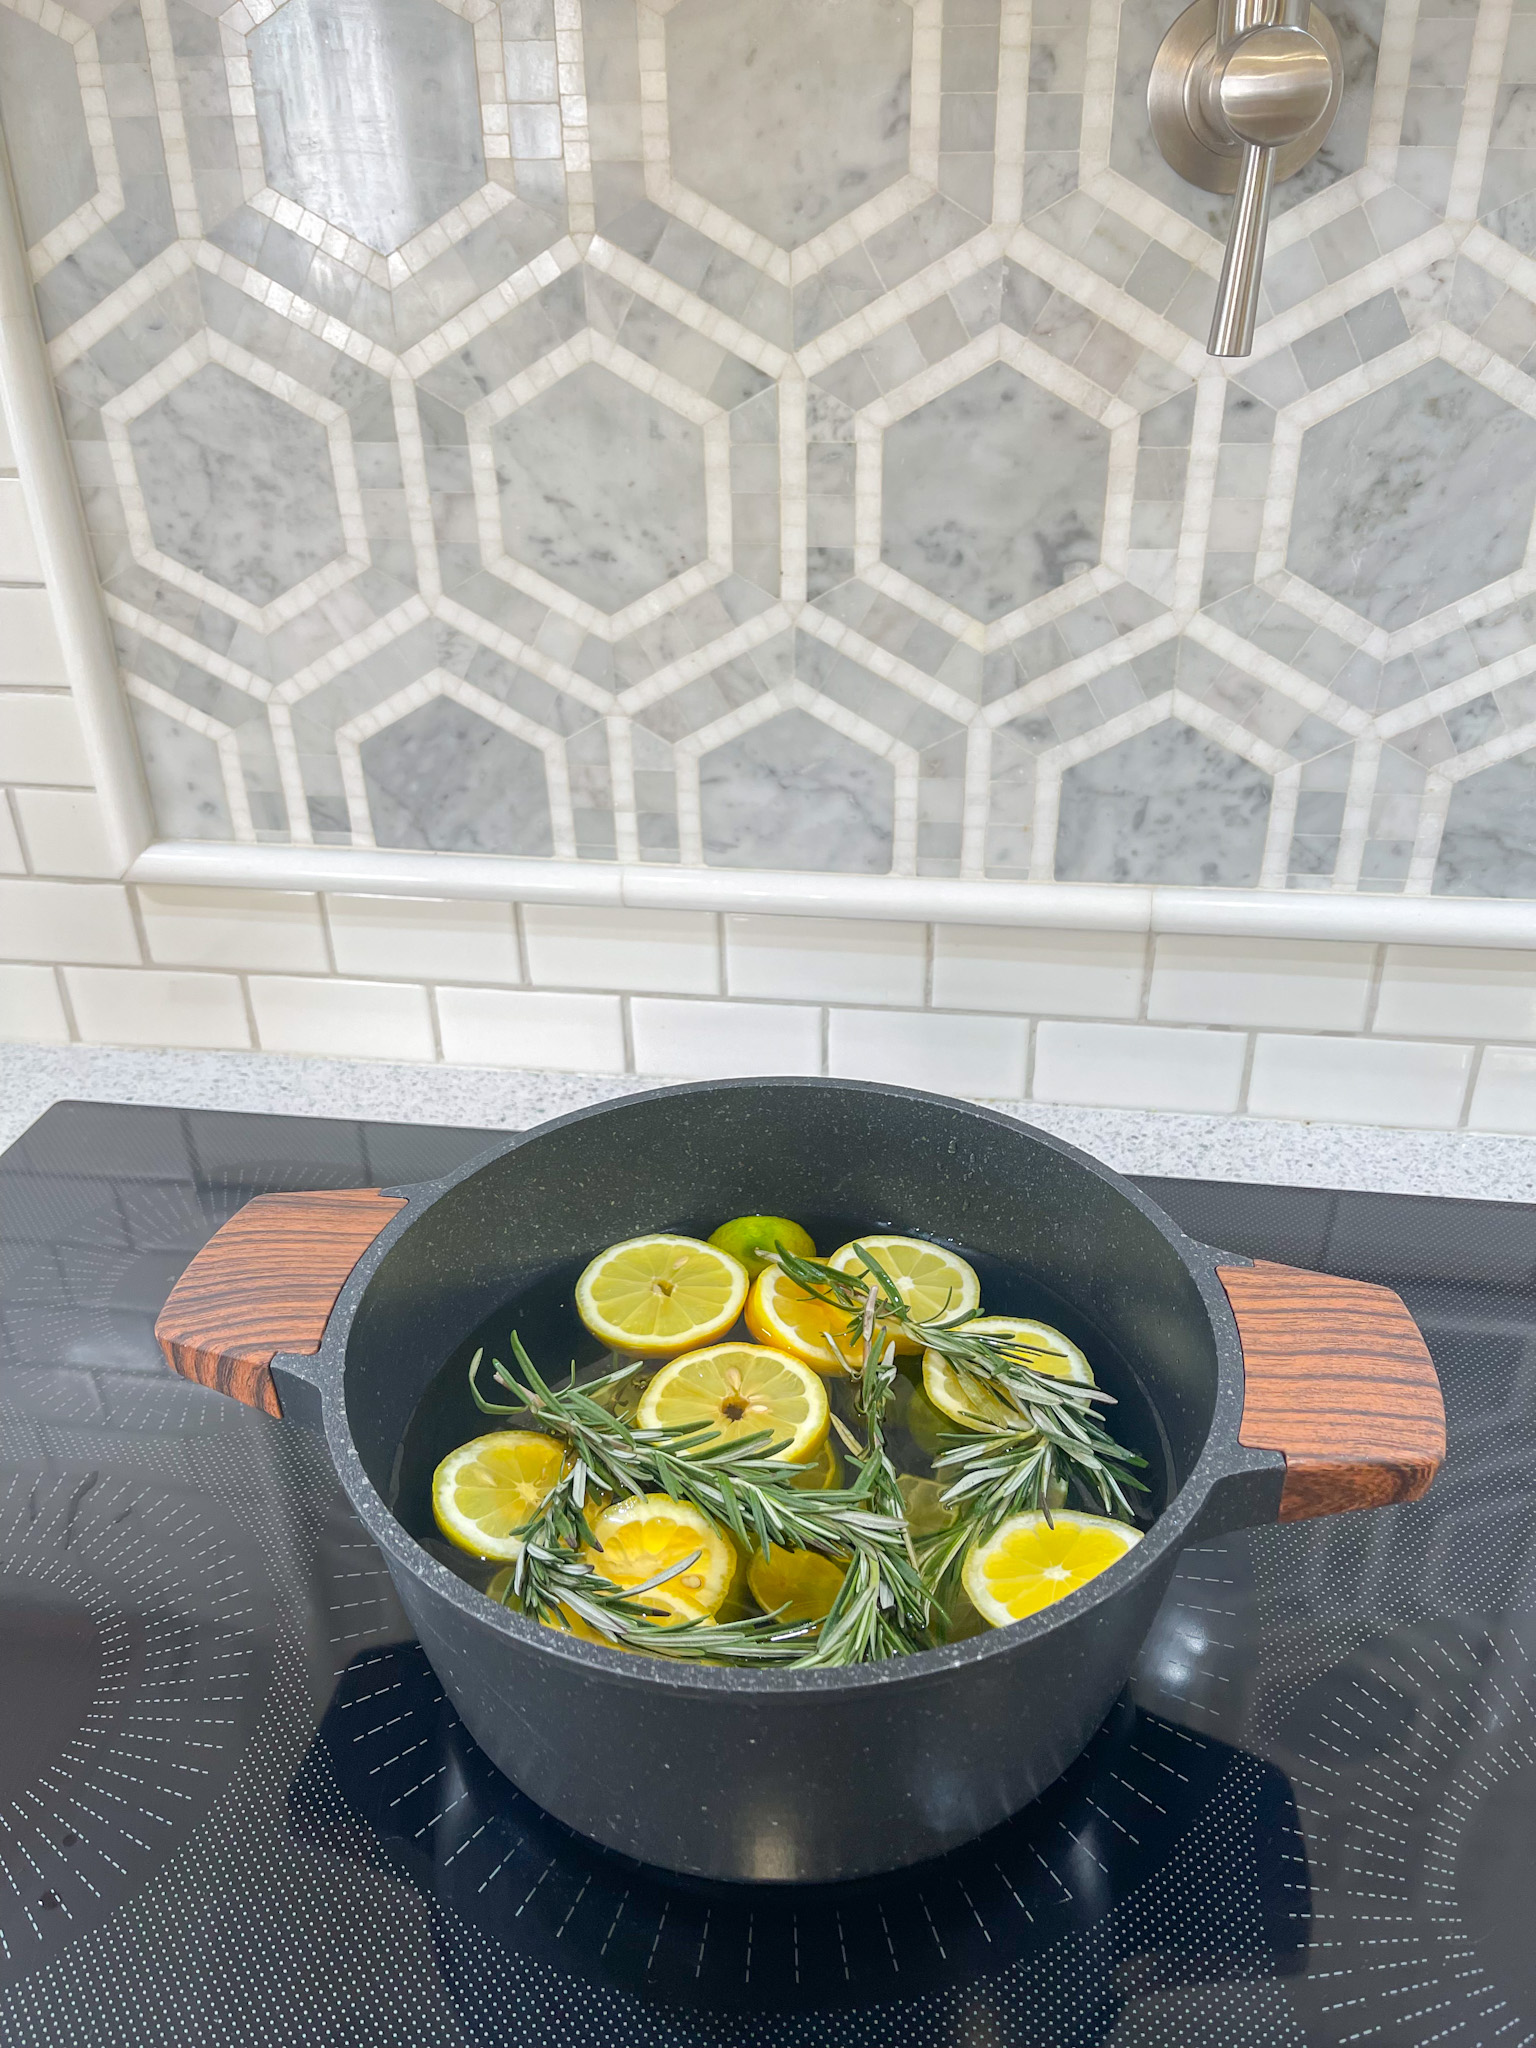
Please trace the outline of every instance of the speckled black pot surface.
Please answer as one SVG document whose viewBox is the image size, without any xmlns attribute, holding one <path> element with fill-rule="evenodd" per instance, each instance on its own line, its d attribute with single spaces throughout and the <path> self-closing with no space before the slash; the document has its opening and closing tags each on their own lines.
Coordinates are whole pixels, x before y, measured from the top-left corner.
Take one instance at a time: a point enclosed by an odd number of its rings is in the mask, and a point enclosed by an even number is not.
<svg viewBox="0 0 1536 2048">
<path fill-rule="evenodd" d="M 322 1427 L 344 1486 L 381 1550 L 426 1652 L 473 1736 L 508 1777 L 555 1817 L 612 1848 L 669 1869 L 715 1879 L 820 1882 L 868 1875 L 936 1856 L 1004 1820 L 1050 1784 L 1085 1746 L 1121 1689 L 1186 1542 L 1277 1515 L 1284 1460 L 1238 1444 L 1244 1380 L 1237 1331 L 1209 1251 L 1124 1180 L 1073 1148 L 999 1113 L 927 1094 L 855 1082 L 772 1079 L 716 1082 L 634 1096 L 545 1124 L 441 1181 L 396 1191 L 409 1199 L 350 1276 L 316 1356 L 273 1361 L 285 1415 Z M 543 1294 L 606 1244 L 653 1229 L 704 1230 L 735 1213 L 770 1213 L 922 1235 L 957 1245 L 1014 1275 L 1027 1307 L 1080 1342 L 1117 1402 L 1115 1430 L 1147 1457 L 1154 1521 L 1141 1545 L 1090 1585 L 1030 1621 L 941 1649 L 848 1671 L 742 1672 L 626 1656 L 535 1626 L 488 1600 L 420 1547 L 394 1512 L 411 1421 L 433 1381 L 483 1337 L 504 1337 L 509 1304 Z"/>
</svg>

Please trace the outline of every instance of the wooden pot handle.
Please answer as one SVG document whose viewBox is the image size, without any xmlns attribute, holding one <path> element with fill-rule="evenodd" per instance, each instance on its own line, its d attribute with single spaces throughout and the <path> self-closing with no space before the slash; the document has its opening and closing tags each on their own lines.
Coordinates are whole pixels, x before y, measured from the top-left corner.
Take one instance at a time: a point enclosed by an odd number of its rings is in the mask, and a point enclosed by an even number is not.
<svg viewBox="0 0 1536 2048">
<path fill-rule="evenodd" d="M 361 1256 L 405 1202 L 374 1188 L 271 1194 L 253 1199 L 216 1233 L 183 1271 L 157 1320 L 154 1333 L 170 1365 L 181 1375 L 276 1417 L 282 1412 L 269 1364 L 275 1353 L 314 1354 L 341 1289 Z"/>
<path fill-rule="evenodd" d="M 1436 1371 L 1420 1331 L 1400 1297 L 1389 1288 L 1258 1260 L 1248 1267 L 1221 1266 L 1217 1270 L 1235 1315 L 1242 1346 L 1246 1385 L 1240 1440 L 1245 1446 L 1280 1451 L 1287 1463 L 1278 1519 L 1293 1520 L 1417 1499 L 1427 1490 L 1445 1457 L 1445 1414 Z"/>
</svg>

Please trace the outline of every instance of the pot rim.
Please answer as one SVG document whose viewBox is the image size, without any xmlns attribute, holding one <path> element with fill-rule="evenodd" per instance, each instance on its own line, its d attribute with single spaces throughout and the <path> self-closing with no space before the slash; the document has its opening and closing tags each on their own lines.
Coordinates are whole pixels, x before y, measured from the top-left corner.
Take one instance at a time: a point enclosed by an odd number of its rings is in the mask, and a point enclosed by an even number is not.
<svg viewBox="0 0 1536 2048">
<path fill-rule="evenodd" d="M 335 1303 L 318 1352 L 279 1357 L 286 1375 L 313 1385 L 319 1396 L 321 1426 L 336 1474 L 352 1506 L 387 1559 L 461 1610 L 465 1618 L 539 1652 L 572 1661 L 610 1683 L 767 1699 L 860 1690 L 900 1682 L 915 1686 L 943 1682 L 959 1670 L 1006 1656 L 1116 1599 L 1134 1578 L 1155 1571 L 1170 1552 L 1185 1547 L 1218 1481 L 1253 1466 L 1255 1456 L 1238 1442 L 1244 1392 L 1241 1345 L 1231 1306 L 1216 1274 L 1217 1263 L 1243 1263 L 1194 1239 L 1126 1177 L 1067 1142 L 1001 1110 L 928 1091 L 835 1077 L 730 1077 L 648 1089 L 588 1105 L 513 1134 L 438 1179 L 386 1189 L 406 1202 L 355 1265 Z M 1204 1445 L 1186 1480 L 1132 1551 L 1083 1587 L 1032 1617 L 963 1641 L 858 1666 L 806 1669 L 719 1667 L 629 1653 L 566 1637 L 493 1602 L 422 1548 L 389 1508 L 359 1460 L 346 1412 L 344 1380 L 346 1349 L 356 1311 L 376 1271 L 405 1232 L 440 1199 L 510 1152 L 562 1129 L 642 1103 L 764 1088 L 871 1094 L 937 1105 L 1021 1136 L 1084 1168 L 1132 1204 L 1162 1235 L 1192 1276 L 1212 1325 L 1217 1363 L 1216 1396 Z"/>
</svg>

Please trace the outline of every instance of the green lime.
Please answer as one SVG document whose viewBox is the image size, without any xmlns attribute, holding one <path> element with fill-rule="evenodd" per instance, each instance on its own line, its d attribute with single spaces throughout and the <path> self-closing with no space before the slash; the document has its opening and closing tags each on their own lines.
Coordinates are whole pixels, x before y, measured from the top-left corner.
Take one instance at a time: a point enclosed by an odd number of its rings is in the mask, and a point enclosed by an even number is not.
<svg viewBox="0 0 1536 2048">
<path fill-rule="evenodd" d="M 817 1253 L 812 1238 L 801 1226 L 783 1217 L 752 1215 L 734 1218 L 722 1224 L 710 1235 L 709 1242 L 734 1256 L 755 1280 L 768 1263 L 768 1255 L 778 1246 L 796 1256 L 813 1260 Z"/>
</svg>

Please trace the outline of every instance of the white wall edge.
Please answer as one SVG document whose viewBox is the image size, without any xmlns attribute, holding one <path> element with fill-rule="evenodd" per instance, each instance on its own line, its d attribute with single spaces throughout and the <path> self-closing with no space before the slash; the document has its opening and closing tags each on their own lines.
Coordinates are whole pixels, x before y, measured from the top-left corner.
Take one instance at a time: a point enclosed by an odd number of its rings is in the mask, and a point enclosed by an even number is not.
<svg viewBox="0 0 1536 2048">
<path fill-rule="evenodd" d="M 1536 901 L 1351 895 L 1297 892 L 910 878 L 626 865 L 363 848 L 161 842 L 144 851 L 129 870 L 129 880 L 144 884 L 511 901 L 961 924 L 1346 942 L 1536 949 Z"/>
<path fill-rule="evenodd" d="M 8 155 L 0 132 L 0 391 L 4 391 L 9 429 L 61 649 L 65 675 L 71 687 L 112 856 L 122 872 L 154 838 L 153 815 L 126 702 L 119 684 L 116 651 L 102 600 L 94 558 L 39 323 Z"/>
</svg>

